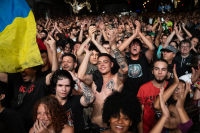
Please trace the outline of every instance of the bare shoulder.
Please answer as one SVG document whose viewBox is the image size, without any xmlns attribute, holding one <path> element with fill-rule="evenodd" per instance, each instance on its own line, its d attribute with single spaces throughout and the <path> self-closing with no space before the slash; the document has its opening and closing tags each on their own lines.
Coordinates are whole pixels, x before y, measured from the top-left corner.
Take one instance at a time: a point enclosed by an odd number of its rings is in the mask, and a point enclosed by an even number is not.
<svg viewBox="0 0 200 133">
<path fill-rule="evenodd" d="M 66 124 L 64 126 L 64 130 L 63 128 L 62 133 L 74 133 L 74 129 L 70 126 Z"/>
<path fill-rule="evenodd" d="M 34 133 L 34 128 L 32 127 L 29 131 L 29 133 Z"/>
</svg>

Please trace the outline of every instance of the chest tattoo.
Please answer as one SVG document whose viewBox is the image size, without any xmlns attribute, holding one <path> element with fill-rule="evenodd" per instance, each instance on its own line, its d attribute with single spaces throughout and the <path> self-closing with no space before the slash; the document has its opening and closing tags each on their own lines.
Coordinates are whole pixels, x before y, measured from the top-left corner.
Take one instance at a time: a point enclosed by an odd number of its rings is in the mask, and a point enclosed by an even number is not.
<svg viewBox="0 0 200 133">
<path fill-rule="evenodd" d="M 113 91 L 114 90 L 114 86 L 115 84 L 113 79 L 112 79 L 107 83 L 106 87 L 107 89 L 111 89 Z"/>
</svg>

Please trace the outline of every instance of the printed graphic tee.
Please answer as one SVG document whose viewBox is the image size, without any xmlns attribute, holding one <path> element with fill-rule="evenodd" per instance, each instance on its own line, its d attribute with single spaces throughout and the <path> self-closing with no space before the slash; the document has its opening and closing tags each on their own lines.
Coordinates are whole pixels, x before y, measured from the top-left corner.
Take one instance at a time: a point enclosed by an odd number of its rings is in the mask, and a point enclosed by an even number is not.
<svg viewBox="0 0 200 133">
<path fill-rule="evenodd" d="M 94 73 L 94 71 L 98 69 L 98 67 L 94 65 L 89 62 L 88 61 L 88 65 L 87 68 L 86 73 L 90 75 Z"/>
<path fill-rule="evenodd" d="M 74 132 L 77 133 L 81 130 L 83 130 L 84 129 L 86 124 L 84 120 L 83 109 L 84 108 L 81 104 L 80 102 L 80 98 L 82 97 L 81 95 L 77 96 L 78 95 L 74 96 L 76 95 L 72 96 L 69 96 L 67 102 L 63 105 L 67 114 L 68 118 L 68 124 L 73 127 L 74 127 Z"/>
<path fill-rule="evenodd" d="M 152 104 L 156 99 L 159 95 L 160 91 L 160 88 L 155 87 L 152 83 L 152 81 L 149 82 L 141 86 L 138 92 L 137 96 L 140 101 L 141 105 L 144 105 L 143 122 L 143 132 L 145 133 L 149 133 L 151 129 L 152 129 L 156 122 L 156 119 L 154 109 L 152 105 Z M 164 90 L 167 86 L 168 82 L 166 80 L 166 84 L 164 88 Z"/>
<path fill-rule="evenodd" d="M 122 92 L 129 93 L 131 93 L 136 96 L 139 89 L 141 85 L 148 82 L 149 80 L 150 82 L 150 64 L 149 64 L 147 59 L 145 55 L 143 54 L 141 54 L 139 59 L 137 60 L 132 60 L 131 57 L 127 57 L 126 60 L 127 58 L 128 68 L 129 66 L 128 72 L 128 76 L 124 84 L 124 88 L 123 88 Z"/>
<path fill-rule="evenodd" d="M 30 88 L 23 100 L 23 102 L 20 108 L 16 110 L 21 116 L 24 123 L 25 124 L 26 132 L 28 132 L 33 125 L 34 124 L 32 112 L 33 112 L 33 108 L 36 102 L 47 95 L 46 78 L 45 76 L 37 79 L 35 82 Z M 32 83 L 30 82 L 24 82 L 20 73 L 15 73 L 17 74 L 8 74 L 8 95 L 12 95 L 13 98 L 18 96 L 20 94 L 25 93 L 25 91 L 29 86 Z"/>
</svg>

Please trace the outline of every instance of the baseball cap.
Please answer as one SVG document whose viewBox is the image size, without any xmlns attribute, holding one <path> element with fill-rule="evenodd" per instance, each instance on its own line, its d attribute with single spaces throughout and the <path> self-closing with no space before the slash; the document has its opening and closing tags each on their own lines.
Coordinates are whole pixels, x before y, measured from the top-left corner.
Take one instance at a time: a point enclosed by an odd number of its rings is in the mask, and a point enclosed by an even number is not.
<svg viewBox="0 0 200 133">
<path fill-rule="evenodd" d="M 175 55 L 177 52 L 177 50 L 173 47 L 175 46 L 169 45 L 165 48 L 163 48 L 159 51 L 169 51 L 174 53 Z"/>
</svg>

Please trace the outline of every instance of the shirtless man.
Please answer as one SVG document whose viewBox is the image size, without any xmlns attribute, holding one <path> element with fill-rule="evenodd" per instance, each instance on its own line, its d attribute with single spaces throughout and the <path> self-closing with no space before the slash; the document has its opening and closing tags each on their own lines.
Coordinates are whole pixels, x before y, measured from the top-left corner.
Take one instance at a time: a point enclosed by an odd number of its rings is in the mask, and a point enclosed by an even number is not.
<svg viewBox="0 0 200 133">
<path fill-rule="evenodd" d="M 108 30 L 108 34 L 107 34 L 109 41 L 109 43 L 117 61 L 120 67 L 117 74 L 113 75 L 111 73 L 111 67 L 113 66 L 112 57 L 108 54 L 105 53 L 98 56 L 98 67 L 100 78 L 97 80 L 94 79 L 94 76 L 85 74 L 86 71 L 89 58 L 92 53 L 85 48 L 86 54 L 86 55 L 82 63 L 79 68 L 78 73 L 78 78 L 83 81 L 86 85 L 91 86 L 93 92 L 96 98 L 94 102 L 93 103 L 93 110 L 91 119 L 92 123 L 98 124 L 100 127 L 100 131 L 104 131 L 106 127 L 108 129 L 105 123 L 102 122 L 102 109 L 104 101 L 114 90 L 117 91 L 121 91 L 128 72 L 128 65 L 127 65 L 125 57 L 123 55 L 119 50 L 116 45 L 116 34 L 113 30 Z M 98 86 L 94 83 L 96 83 L 102 79 L 102 85 Z"/>
</svg>

